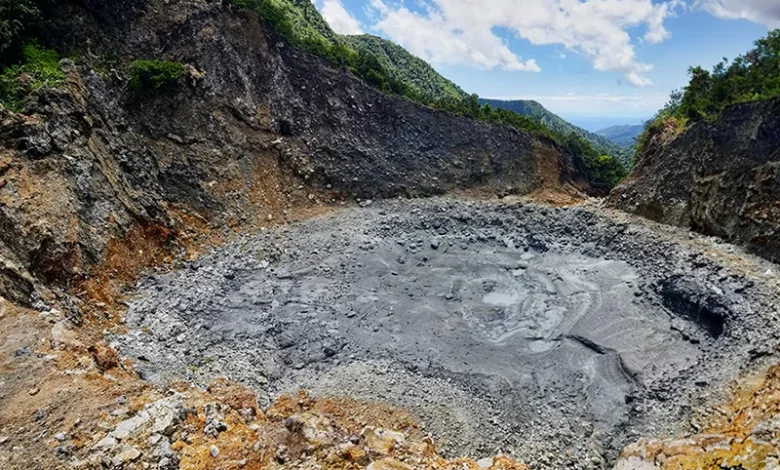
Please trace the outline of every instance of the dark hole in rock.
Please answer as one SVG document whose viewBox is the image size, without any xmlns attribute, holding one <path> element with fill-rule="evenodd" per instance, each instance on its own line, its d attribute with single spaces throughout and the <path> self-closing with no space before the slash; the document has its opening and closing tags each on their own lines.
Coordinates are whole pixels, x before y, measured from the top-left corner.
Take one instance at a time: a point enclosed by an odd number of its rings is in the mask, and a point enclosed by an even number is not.
<svg viewBox="0 0 780 470">
<path fill-rule="evenodd" d="M 714 339 L 718 339 L 723 333 L 725 329 L 726 317 L 729 310 L 728 299 L 708 292 L 706 288 L 696 285 L 681 275 L 675 275 L 660 283 L 659 289 L 664 305 L 677 315 L 692 321 L 698 325 Z"/>
<path fill-rule="evenodd" d="M 287 136 L 291 136 L 293 133 L 292 125 L 289 121 L 283 120 L 279 122 L 279 131 L 282 135 Z"/>
</svg>

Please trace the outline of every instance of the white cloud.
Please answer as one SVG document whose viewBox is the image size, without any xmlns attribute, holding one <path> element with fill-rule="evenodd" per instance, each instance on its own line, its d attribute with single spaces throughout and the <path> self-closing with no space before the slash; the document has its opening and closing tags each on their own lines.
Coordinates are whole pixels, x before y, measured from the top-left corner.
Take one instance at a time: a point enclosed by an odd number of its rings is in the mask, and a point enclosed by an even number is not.
<svg viewBox="0 0 780 470">
<path fill-rule="evenodd" d="M 769 28 L 780 28 L 780 1 L 776 0 L 697 0 L 696 5 L 701 8 L 718 17 L 726 19 L 744 19 L 767 26 Z"/>
<path fill-rule="evenodd" d="M 318 0 L 316 3 L 325 19 L 331 27 L 337 33 L 350 35 L 359 34 L 363 34 L 363 31 L 358 20 L 349 13 L 342 4 L 340 0 Z"/>
<path fill-rule="evenodd" d="M 445 64 L 460 64 L 484 68 L 501 68 L 505 70 L 540 71 L 534 59 L 524 60 L 510 50 L 506 43 L 494 32 L 494 28 L 504 28 L 535 45 L 563 45 L 567 50 L 584 55 L 597 70 L 622 72 L 631 86 L 647 86 L 652 83 L 646 75 L 653 67 L 638 60 L 628 29 L 644 26 L 645 32 L 643 39 L 649 43 L 658 43 L 670 37 L 670 33 L 664 28 L 664 21 L 683 5 L 682 0 L 669 0 L 659 3 L 647 0 L 422 0 L 423 13 L 414 12 L 402 6 L 389 5 L 379 0 L 372 0 L 371 4 L 381 16 L 375 28 L 416 54 L 434 63 Z"/>
<path fill-rule="evenodd" d="M 437 64 L 464 64 L 476 67 L 490 69 L 497 67 L 511 71 L 526 71 L 537 72 L 541 70 L 534 59 L 524 61 L 512 52 L 502 40 L 488 29 L 472 28 L 461 28 L 451 23 L 451 19 L 434 10 L 429 10 L 426 17 L 402 7 L 396 10 L 392 10 L 379 0 L 372 1 L 382 16 L 376 27 L 414 54 Z"/>
</svg>

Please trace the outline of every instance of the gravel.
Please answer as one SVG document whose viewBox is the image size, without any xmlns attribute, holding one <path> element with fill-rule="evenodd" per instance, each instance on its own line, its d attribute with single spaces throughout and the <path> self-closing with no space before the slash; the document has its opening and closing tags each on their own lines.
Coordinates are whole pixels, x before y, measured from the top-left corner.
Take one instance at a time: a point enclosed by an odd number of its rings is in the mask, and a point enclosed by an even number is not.
<svg viewBox="0 0 780 470">
<path fill-rule="evenodd" d="M 144 280 L 128 314 L 129 333 L 115 340 L 121 352 L 136 359 L 143 376 L 158 384 L 183 378 L 203 384 L 222 375 L 254 387 L 265 402 L 303 386 L 317 395 L 342 395 L 391 403 L 414 411 L 438 440 L 445 455 L 467 455 L 477 458 L 503 453 L 514 454 L 536 468 L 600 468 L 613 462 L 622 446 L 640 436 L 679 432 L 697 400 L 750 364 L 751 359 L 772 354 L 757 347 L 776 335 L 777 299 L 756 280 L 728 268 L 688 244 L 671 242 L 645 227 L 616 221 L 584 208 L 558 209 L 530 204 L 469 202 L 445 199 L 385 201 L 250 236 L 219 249 L 180 270 Z"/>
</svg>

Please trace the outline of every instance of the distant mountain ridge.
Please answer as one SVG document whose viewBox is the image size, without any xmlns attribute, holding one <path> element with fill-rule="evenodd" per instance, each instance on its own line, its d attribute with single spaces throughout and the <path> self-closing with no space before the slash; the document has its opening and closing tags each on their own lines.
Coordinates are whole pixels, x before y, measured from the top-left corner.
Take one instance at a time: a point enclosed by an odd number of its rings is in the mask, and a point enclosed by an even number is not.
<svg viewBox="0 0 780 470">
<path fill-rule="evenodd" d="M 630 146 L 617 143 L 601 135 L 588 131 L 570 123 L 547 109 L 537 101 L 531 100 L 510 100 L 480 99 L 480 103 L 496 108 L 505 109 L 538 120 L 554 131 L 567 135 L 573 132 L 589 142 L 597 150 L 620 160 L 624 165 L 629 166 L 634 152 Z"/>
<path fill-rule="evenodd" d="M 619 125 L 613 126 L 597 131 L 596 134 L 606 138 L 615 143 L 627 146 L 634 146 L 636 142 L 636 138 L 641 134 L 646 126 L 643 124 L 638 125 Z"/>
</svg>

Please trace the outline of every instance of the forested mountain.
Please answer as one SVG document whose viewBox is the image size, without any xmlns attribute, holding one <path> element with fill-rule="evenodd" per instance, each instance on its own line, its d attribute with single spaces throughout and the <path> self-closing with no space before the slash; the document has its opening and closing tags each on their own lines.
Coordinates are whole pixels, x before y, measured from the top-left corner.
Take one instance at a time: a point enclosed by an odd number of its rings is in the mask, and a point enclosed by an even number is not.
<svg viewBox="0 0 780 470">
<path fill-rule="evenodd" d="M 597 131 L 596 134 L 604 137 L 615 143 L 622 145 L 629 146 L 635 145 L 636 138 L 641 134 L 644 129 L 645 125 L 641 124 L 642 125 L 621 125 L 613 126 Z"/>
<path fill-rule="evenodd" d="M 320 43 L 331 47 L 340 45 L 356 51 L 363 49 L 369 51 L 379 62 L 391 78 L 398 81 L 411 88 L 412 92 L 434 99 L 463 99 L 467 94 L 451 81 L 446 79 L 425 61 L 411 54 L 402 47 L 382 38 L 370 35 L 339 35 L 333 31 L 310 0 L 270 0 L 274 5 L 284 12 L 295 36 L 308 43 Z"/>
<path fill-rule="evenodd" d="M 548 110 L 538 102 L 531 100 L 510 100 L 479 99 L 483 105 L 489 105 L 494 108 L 505 109 L 537 120 L 555 132 L 566 135 L 574 133 L 587 141 L 600 152 L 617 158 L 628 166 L 633 156 L 633 150 L 627 146 L 616 143 L 607 138 L 574 125 Z"/>
<path fill-rule="evenodd" d="M 284 11 L 293 29 L 293 33 L 300 38 L 311 41 L 323 41 L 332 44 L 336 44 L 339 40 L 340 36 L 334 32 L 314 5 L 311 0 L 270 0 L 270 3 Z M 247 0 L 248 5 L 252 3 L 251 0 Z"/>
<path fill-rule="evenodd" d="M 372 53 L 392 77 L 412 86 L 420 93 L 437 99 L 446 98 L 462 99 L 468 95 L 458 86 L 441 75 L 426 62 L 410 53 L 405 49 L 386 39 L 367 34 L 363 35 L 340 36 L 341 41 L 351 48 L 356 49 L 364 48 Z"/>
</svg>

